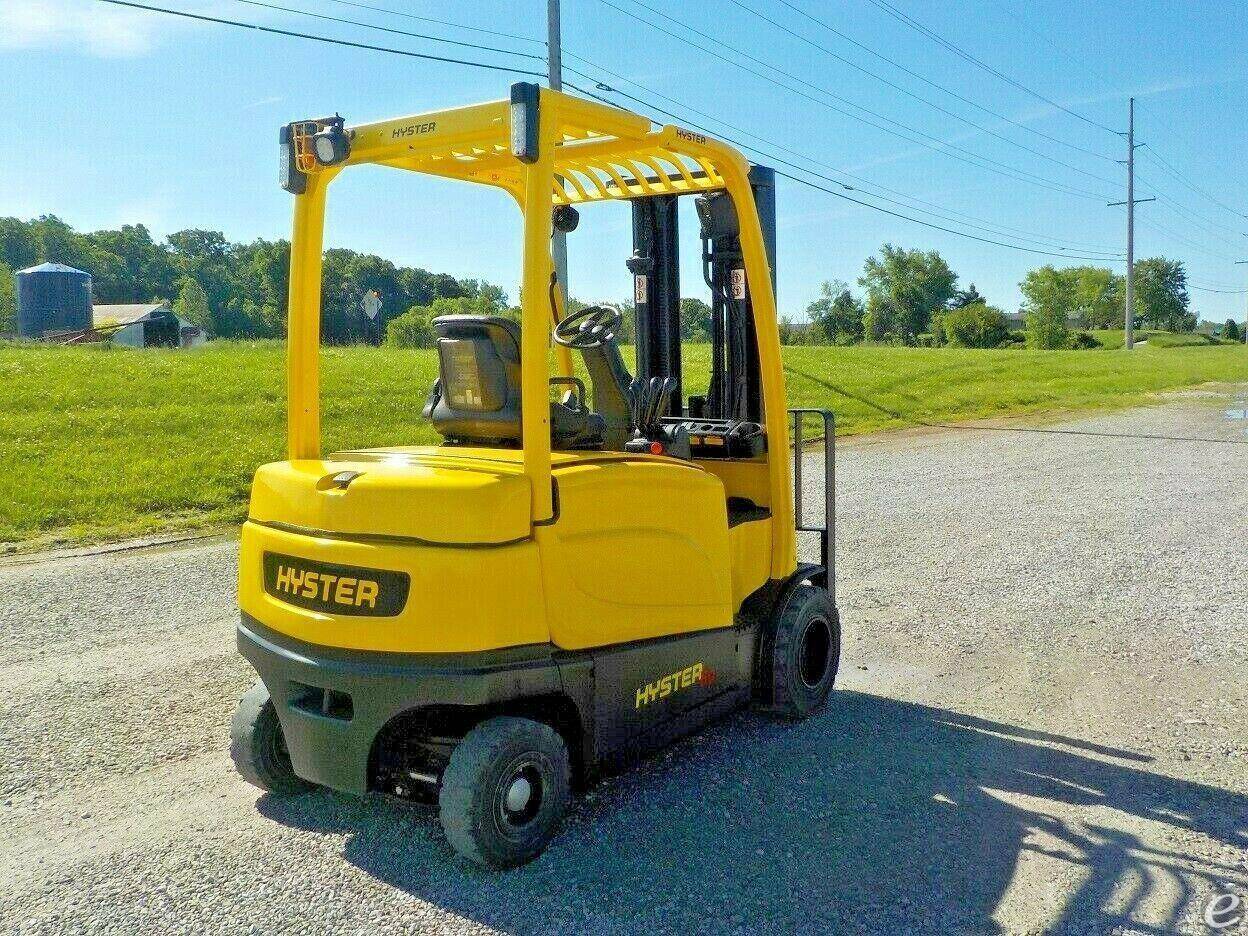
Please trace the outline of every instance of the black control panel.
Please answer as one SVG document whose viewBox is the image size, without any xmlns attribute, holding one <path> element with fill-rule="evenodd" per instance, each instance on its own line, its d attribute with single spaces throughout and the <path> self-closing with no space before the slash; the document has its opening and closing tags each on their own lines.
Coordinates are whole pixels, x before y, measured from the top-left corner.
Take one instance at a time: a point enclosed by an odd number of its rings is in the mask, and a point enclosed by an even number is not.
<svg viewBox="0 0 1248 936">
<path fill-rule="evenodd" d="M 662 427 L 669 436 L 687 435 L 692 456 L 696 459 L 719 458 L 751 458 L 766 452 L 766 436 L 762 426 L 756 423 L 738 420 L 685 417 L 664 417 L 661 421 Z"/>
</svg>

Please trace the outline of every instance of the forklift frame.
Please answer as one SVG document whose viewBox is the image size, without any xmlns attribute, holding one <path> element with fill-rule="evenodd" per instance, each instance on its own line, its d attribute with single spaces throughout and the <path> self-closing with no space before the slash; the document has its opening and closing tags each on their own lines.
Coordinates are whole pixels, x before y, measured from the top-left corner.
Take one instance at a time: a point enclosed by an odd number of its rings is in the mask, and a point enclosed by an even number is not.
<svg viewBox="0 0 1248 936">
<path fill-rule="evenodd" d="M 521 393 L 524 400 L 548 397 L 550 331 L 565 301 L 558 288 L 552 290 L 552 209 L 557 206 L 654 196 L 726 191 L 732 199 L 740 222 L 739 238 L 759 362 L 760 411 L 768 442 L 768 482 L 773 520 L 770 553 L 770 578 L 785 580 L 797 569 L 796 540 L 788 451 L 789 433 L 769 249 L 752 192 L 750 164 L 736 149 L 702 134 L 669 124 L 653 131 L 649 118 L 525 83 L 513 85 L 510 99 L 349 127 L 339 117 L 290 124 L 282 130 L 284 186 L 296 196 L 290 278 L 287 381 L 289 400 L 288 449 L 291 461 L 321 457 L 319 386 L 320 309 L 324 219 L 328 185 L 344 167 L 374 164 L 494 186 L 510 193 L 521 209 L 524 225 L 521 300 Z M 545 406 L 524 406 L 522 413 L 523 470 L 532 485 L 531 521 L 536 527 L 554 521 L 549 414 Z M 331 164 L 321 163 L 314 137 L 337 132 L 348 141 Z M 562 348 L 556 360 L 560 377 L 571 376 L 571 359 Z"/>
</svg>

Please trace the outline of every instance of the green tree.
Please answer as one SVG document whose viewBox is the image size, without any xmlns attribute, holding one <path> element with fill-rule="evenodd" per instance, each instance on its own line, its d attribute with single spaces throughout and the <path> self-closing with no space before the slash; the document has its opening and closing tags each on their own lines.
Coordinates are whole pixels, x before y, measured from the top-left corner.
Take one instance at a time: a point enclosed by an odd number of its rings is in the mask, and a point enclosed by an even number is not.
<svg viewBox="0 0 1248 936">
<path fill-rule="evenodd" d="M 1059 272 L 1071 279 L 1073 291 L 1073 307 L 1069 312 L 1084 329 L 1106 329 L 1122 323 L 1125 287 L 1125 277 L 1116 274 L 1106 268 L 1085 266 L 1065 269 Z"/>
<path fill-rule="evenodd" d="M 429 306 L 414 306 L 405 312 L 389 321 L 385 328 L 385 344 L 392 347 L 403 348 L 430 348 L 434 346 L 436 338 Z"/>
<path fill-rule="evenodd" d="M 168 239 L 175 268 L 182 278 L 188 277 L 194 280 L 206 295 L 209 313 L 207 322 L 196 322 L 216 337 L 225 338 L 252 337 L 251 324 L 244 313 L 243 301 L 250 298 L 237 270 L 242 252 L 239 248 L 232 247 L 221 232 L 189 228 L 170 235 Z"/>
<path fill-rule="evenodd" d="M 864 306 L 853 294 L 846 283 L 837 280 L 822 282 L 818 297 L 806 307 L 806 313 L 812 324 L 812 339 L 840 345 L 851 344 L 862 340 L 864 333 Z"/>
<path fill-rule="evenodd" d="M 230 243 L 220 231 L 182 230 L 158 244 L 142 224 L 81 234 L 53 215 L 28 221 L 0 217 L 0 259 L 15 271 L 47 259 L 65 263 L 92 274 L 95 299 L 102 302 L 131 303 L 179 298 L 185 277 L 193 278 L 207 298 L 208 315 L 202 326 L 217 337 L 279 337 L 285 333 L 290 249 L 288 242 L 258 240 L 248 244 Z M 365 292 L 374 288 L 382 298 L 382 322 L 415 305 L 428 306 L 437 299 L 481 296 L 505 308 L 506 297 L 500 288 L 479 280 L 463 280 L 413 267 L 398 267 L 381 257 L 337 249 L 326 252 L 322 292 L 322 335 L 327 344 L 379 340 L 381 329 L 364 315 L 361 300 Z"/>
<path fill-rule="evenodd" d="M 247 296 L 243 310 L 249 333 L 259 337 L 283 337 L 286 331 L 286 311 L 289 276 L 289 243 L 283 240 L 274 242 L 258 240 L 239 251 L 241 263 L 236 277 Z"/>
<path fill-rule="evenodd" d="M 14 334 L 17 330 L 16 323 L 16 304 L 15 281 L 12 271 L 4 260 L 0 259 L 0 335 Z"/>
<path fill-rule="evenodd" d="M 39 256 L 39 248 L 32 224 L 10 217 L 0 218 L 0 258 L 11 270 L 16 271 L 37 264 Z"/>
<path fill-rule="evenodd" d="M 981 301 L 948 311 L 940 317 L 945 339 L 952 346 L 974 348 L 994 348 L 1007 338 L 1008 330 L 1004 314 L 1000 310 Z"/>
<path fill-rule="evenodd" d="M 385 327 L 385 343 L 390 346 L 404 348 L 429 348 L 434 346 L 436 337 L 432 322 L 437 317 L 447 315 L 507 315 L 510 311 L 505 304 L 505 296 L 499 291 L 485 295 L 465 296 L 453 298 L 439 298 L 426 306 L 414 306 L 388 322 Z"/>
<path fill-rule="evenodd" d="M 780 344 L 784 346 L 802 344 L 807 336 L 804 329 L 787 317 L 781 316 L 778 321 L 778 335 Z"/>
<path fill-rule="evenodd" d="M 1242 340 L 1243 336 L 1237 322 L 1233 319 L 1228 319 L 1223 327 L 1221 331 L 1221 338 L 1236 341 Z M 0 297 L 0 302 L 2 302 L 2 297 Z"/>
<path fill-rule="evenodd" d="M 933 314 L 947 305 L 954 295 L 957 277 L 936 251 L 906 250 L 886 243 L 881 249 L 879 257 L 867 258 L 859 283 L 868 292 L 863 326 L 867 337 L 872 340 L 897 340 L 912 344 L 917 335 L 928 330 Z"/>
<path fill-rule="evenodd" d="M 88 242 L 96 248 L 119 258 L 121 265 L 117 281 L 110 286 L 96 287 L 102 301 L 113 301 L 125 303 L 147 300 L 168 300 L 175 297 L 178 287 L 178 275 L 169 251 L 152 240 L 150 233 L 144 225 L 124 225 L 118 230 L 104 230 L 85 235 Z"/>
<path fill-rule="evenodd" d="M 1189 309 L 1189 295 L 1187 289 L 1187 277 L 1183 262 L 1158 256 L 1137 261 L 1135 265 L 1135 310 L 1142 322 L 1154 328 L 1178 332 L 1190 332 L 1195 329 L 1197 318 Z"/>
<path fill-rule="evenodd" d="M 173 310 L 181 318 L 203 328 L 210 330 L 213 318 L 206 292 L 194 278 L 188 276 L 182 278 L 178 297 L 173 304 Z"/>
<path fill-rule="evenodd" d="M 986 298 L 979 293 L 974 283 L 971 283 L 967 290 L 956 290 L 949 304 L 950 308 L 957 309 L 976 304 L 987 304 Z"/>
<path fill-rule="evenodd" d="M 682 342 L 697 343 L 708 343 L 711 339 L 711 327 L 712 309 L 707 303 L 697 297 L 683 297 L 680 301 L 680 312 L 681 322 L 680 326 Z"/>
<path fill-rule="evenodd" d="M 1026 339 L 1029 346 L 1034 348 L 1053 349 L 1066 347 L 1069 341 L 1068 318 L 1075 306 L 1075 287 L 1073 278 L 1048 265 L 1029 272 L 1019 287 L 1025 299 L 1023 309 L 1026 315 Z"/>
</svg>

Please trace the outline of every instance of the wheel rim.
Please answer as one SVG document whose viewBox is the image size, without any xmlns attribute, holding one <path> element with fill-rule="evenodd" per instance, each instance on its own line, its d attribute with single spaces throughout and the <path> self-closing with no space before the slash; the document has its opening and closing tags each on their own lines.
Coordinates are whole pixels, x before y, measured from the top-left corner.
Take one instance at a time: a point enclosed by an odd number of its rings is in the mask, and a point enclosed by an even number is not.
<svg viewBox="0 0 1248 936">
<path fill-rule="evenodd" d="M 289 751 L 279 722 L 268 735 L 268 754 L 272 763 L 282 766 L 290 765 L 290 758 Z M 275 716 L 273 721 L 277 721 Z"/>
<path fill-rule="evenodd" d="M 495 794 L 495 817 L 500 832 L 511 838 L 523 835 L 532 825 L 542 810 L 546 794 L 546 786 L 540 762 L 535 755 L 528 754 L 514 759 L 500 775 Z"/>
<path fill-rule="evenodd" d="M 825 618 L 815 617 L 810 620 L 803 632 L 799 647 L 798 671 L 803 684 L 808 688 L 813 689 L 819 687 L 826 677 L 829 667 L 832 643 L 830 628 Z"/>
</svg>

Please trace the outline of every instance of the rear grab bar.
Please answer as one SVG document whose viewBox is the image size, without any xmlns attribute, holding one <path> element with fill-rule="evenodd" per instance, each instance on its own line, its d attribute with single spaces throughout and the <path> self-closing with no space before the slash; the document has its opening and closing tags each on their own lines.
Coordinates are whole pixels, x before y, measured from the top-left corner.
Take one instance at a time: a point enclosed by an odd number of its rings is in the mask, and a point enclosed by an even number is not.
<svg viewBox="0 0 1248 936">
<path fill-rule="evenodd" d="M 835 496 L 835 414 L 830 410 L 810 408 L 793 408 L 788 411 L 793 421 L 793 463 L 795 527 L 798 532 L 812 532 L 820 534 L 820 563 L 825 571 L 811 578 L 812 582 L 827 589 L 834 602 L 836 598 L 836 540 L 835 529 L 836 519 Z M 805 524 L 803 486 L 803 418 L 808 415 L 821 417 L 823 426 L 824 464 L 824 513 L 822 526 Z"/>
</svg>

